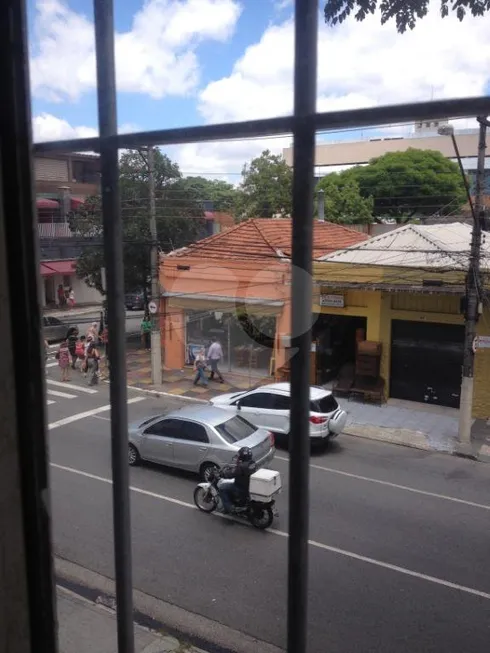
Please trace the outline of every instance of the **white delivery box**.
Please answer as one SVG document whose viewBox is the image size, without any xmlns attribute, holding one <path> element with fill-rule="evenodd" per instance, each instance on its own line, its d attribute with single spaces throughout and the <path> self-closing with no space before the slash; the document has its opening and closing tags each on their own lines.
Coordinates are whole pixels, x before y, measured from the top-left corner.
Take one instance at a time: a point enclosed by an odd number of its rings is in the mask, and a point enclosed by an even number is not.
<svg viewBox="0 0 490 653">
<path fill-rule="evenodd" d="M 260 469 L 252 475 L 251 474 L 249 491 L 251 500 L 267 502 L 272 500 L 275 494 L 281 491 L 282 486 L 281 477 L 279 472 L 267 469 Z"/>
</svg>

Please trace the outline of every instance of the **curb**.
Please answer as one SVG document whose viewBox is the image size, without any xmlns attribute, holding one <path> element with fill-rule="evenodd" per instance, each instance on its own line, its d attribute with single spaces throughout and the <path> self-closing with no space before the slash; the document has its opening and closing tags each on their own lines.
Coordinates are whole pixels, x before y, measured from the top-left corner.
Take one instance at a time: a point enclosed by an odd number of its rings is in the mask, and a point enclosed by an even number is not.
<svg viewBox="0 0 490 653">
<path fill-rule="evenodd" d="M 142 388 L 132 385 L 128 385 L 127 388 L 129 390 L 135 390 L 144 394 L 148 396 L 161 397 L 168 397 L 182 399 L 180 400 L 204 404 L 210 404 L 209 400 L 195 398 L 193 397 L 188 397 L 184 395 L 173 394 L 173 393 L 154 390 L 150 389 Z"/>
<path fill-rule="evenodd" d="M 134 624 L 149 630 L 173 637 L 182 642 L 180 650 L 189 650 L 189 645 L 205 653 L 251 653 L 285 653 L 283 649 L 219 623 L 137 590 L 133 588 L 134 614 Z M 115 584 L 113 580 L 96 572 L 59 557 L 54 557 L 56 584 L 90 601 L 114 612 L 115 604 Z"/>
</svg>

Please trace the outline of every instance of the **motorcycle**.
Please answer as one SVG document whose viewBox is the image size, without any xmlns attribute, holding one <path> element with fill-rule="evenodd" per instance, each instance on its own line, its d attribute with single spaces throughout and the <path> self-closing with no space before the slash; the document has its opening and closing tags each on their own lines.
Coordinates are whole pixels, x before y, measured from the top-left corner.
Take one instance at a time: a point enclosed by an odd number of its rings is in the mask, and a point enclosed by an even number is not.
<svg viewBox="0 0 490 653">
<path fill-rule="evenodd" d="M 275 504 L 274 496 L 280 492 L 280 485 L 275 491 L 262 497 L 256 494 L 244 498 L 234 497 L 230 514 L 248 521 L 256 528 L 262 530 L 270 527 L 277 512 L 274 508 Z M 222 503 L 219 492 L 220 485 L 227 480 L 223 477 L 227 470 L 212 472 L 208 482 L 202 482 L 198 484 L 194 491 L 194 502 L 197 508 L 206 513 L 212 513 L 218 508 L 222 510 Z"/>
</svg>

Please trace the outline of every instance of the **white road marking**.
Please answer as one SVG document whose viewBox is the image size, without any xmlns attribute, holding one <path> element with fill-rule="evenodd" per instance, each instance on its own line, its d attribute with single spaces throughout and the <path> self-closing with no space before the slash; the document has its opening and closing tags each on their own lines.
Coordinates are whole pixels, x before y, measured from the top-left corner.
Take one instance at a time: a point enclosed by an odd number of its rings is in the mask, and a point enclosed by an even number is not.
<svg viewBox="0 0 490 653">
<path fill-rule="evenodd" d="M 51 405 L 57 402 L 54 402 L 56 401 L 50 400 L 48 399 L 47 401 L 47 405 Z"/>
<path fill-rule="evenodd" d="M 109 411 L 111 408 L 110 404 L 109 404 L 76 414 L 66 417 L 54 422 L 48 424 L 48 429 L 51 430 L 83 419 L 100 413 Z M 130 404 L 146 400 L 144 397 L 136 397 L 134 398 L 128 399 L 127 403 Z"/>
<path fill-rule="evenodd" d="M 313 464 L 309 464 L 311 468 L 326 472 L 377 484 L 413 493 L 440 499 L 473 507 L 486 510 L 490 510 L 490 505 L 479 503 L 450 496 L 423 490 L 382 480 L 355 474 L 331 468 Z M 288 458 L 275 455 L 274 459 L 290 462 Z"/>
<path fill-rule="evenodd" d="M 69 387 L 76 390 L 90 394 L 94 394 L 98 392 L 98 391 L 91 388 L 76 385 L 71 383 L 70 382 L 68 387 L 66 382 L 62 382 L 49 379 L 47 379 L 47 383 L 49 384 L 66 388 Z"/>
<path fill-rule="evenodd" d="M 44 366 L 47 368 L 50 368 L 58 365 L 58 363 L 56 360 L 55 362 L 48 363 Z"/>
<path fill-rule="evenodd" d="M 362 555 L 343 549 L 312 540 L 308 540 L 308 544 L 313 547 L 368 564 L 451 589 L 482 598 L 486 600 L 490 600 L 490 593 L 432 576 L 428 575 Z M 187 508 L 193 509 L 197 509 L 194 504 L 132 486 L 128 488 L 133 492 Z M 112 485 L 112 480 L 73 468 L 54 463 L 50 463 L 51 466 L 57 469 L 78 475 L 107 484 Z M 275 529 L 267 529 L 268 533 L 285 538 L 289 537 L 288 533 Z"/>
<path fill-rule="evenodd" d="M 47 394 L 50 395 L 58 397 L 66 398 L 70 399 L 75 398 L 78 396 L 71 394 L 54 390 L 48 388 L 47 390 Z"/>
<path fill-rule="evenodd" d="M 111 419 L 103 416 L 97 415 L 93 415 L 93 418 L 106 421 L 111 421 Z"/>
</svg>

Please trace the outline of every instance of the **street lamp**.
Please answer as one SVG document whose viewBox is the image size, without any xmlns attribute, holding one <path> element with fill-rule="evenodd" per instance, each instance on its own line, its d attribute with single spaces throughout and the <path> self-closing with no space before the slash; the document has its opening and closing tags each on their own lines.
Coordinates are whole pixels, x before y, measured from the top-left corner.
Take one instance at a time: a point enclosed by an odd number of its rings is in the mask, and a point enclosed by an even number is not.
<svg viewBox="0 0 490 653">
<path fill-rule="evenodd" d="M 451 125 L 444 125 L 438 128 L 438 134 L 442 136 L 450 136 L 452 141 L 455 152 L 460 170 L 463 180 L 469 204 L 473 219 L 476 223 L 476 217 L 473 202 L 471 195 L 470 189 L 465 171 L 462 162 L 459 150 L 456 139 L 454 133 L 454 127 Z"/>
</svg>

